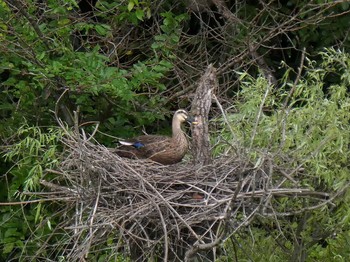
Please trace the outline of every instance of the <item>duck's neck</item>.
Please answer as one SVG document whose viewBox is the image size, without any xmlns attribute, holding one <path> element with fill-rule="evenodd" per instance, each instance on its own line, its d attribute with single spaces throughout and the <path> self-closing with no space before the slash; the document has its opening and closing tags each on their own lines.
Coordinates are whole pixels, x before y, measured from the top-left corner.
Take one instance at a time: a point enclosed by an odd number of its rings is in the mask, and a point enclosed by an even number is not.
<svg viewBox="0 0 350 262">
<path fill-rule="evenodd" d="M 172 138 L 176 140 L 177 139 L 184 136 L 184 134 L 181 128 L 181 122 L 175 119 L 173 119 L 172 126 Z"/>
</svg>

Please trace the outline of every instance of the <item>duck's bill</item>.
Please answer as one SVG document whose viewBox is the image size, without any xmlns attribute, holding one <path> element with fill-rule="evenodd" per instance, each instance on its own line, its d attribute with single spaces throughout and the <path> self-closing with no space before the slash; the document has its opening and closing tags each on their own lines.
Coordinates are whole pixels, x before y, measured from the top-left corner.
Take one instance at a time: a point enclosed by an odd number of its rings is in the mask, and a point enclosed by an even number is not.
<svg viewBox="0 0 350 262">
<path fill-rule="evenodd" d="M 193 125 L 197 125 L 198 124 L 198 120 L 197 122 L 196 119 L 193 117 L 191 116 L 187 118 L 187 122 Z"/>
</svg>

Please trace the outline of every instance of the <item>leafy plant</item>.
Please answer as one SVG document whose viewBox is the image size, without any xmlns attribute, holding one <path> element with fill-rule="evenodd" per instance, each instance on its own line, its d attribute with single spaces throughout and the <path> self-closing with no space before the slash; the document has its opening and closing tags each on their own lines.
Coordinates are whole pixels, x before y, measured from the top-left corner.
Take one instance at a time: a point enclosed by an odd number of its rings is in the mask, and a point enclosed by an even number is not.
<svg viewBox="0 0 350 262">
<path fill-rule="evenodd" d="M 7 162 L 11 162 L 12 166 L 7 172 L 3 179 L 7 184 L 7 196 L 6 200 L 10 202 L 16 202 L 12 205 L 10 204 L 1 209 L 0 216 L 1 225 L 0 234 L 0 239 L 2 259 L 19 257 L 22 251 L 27 254 L 35 254 L 38 247 L 35 243 L 42 236 L 52 231 L 51 225 L 55 223 L 48 218 L 53 211 L 47 206 L 42 205 L 41 201 L 34 201 L 31 205 L 30 202 L 36 194 L 25 194 L 31 192 L 41 190 L 40 181 L 44 176 L 49 177 L 50 175 L 47 170 L 56 168 L 58 161 L 58 155 L 61 150 L 58 144 L 63 132 L 57 128 L 49 128 L 43 129 L 36 127 L 31 127 L 24 123 L 13 136 L 12 139 L 16 138 L 19 141 L 7 147 L 3 156 Z M 43 221 L 45 226 L 36 228 L 36 225 L 40 225 Z M 28 236 L 34 243 L 28 242 Z M 22 205 L 17 201 L 23 201 Z"/>
<path fill-rule="evenodd" d="M 215 153 L 226 152 L 231 152 L 240 146 L 247 149 L 245 153 L 252 163 L 258 163 L 260 159 L 270 157 L 282 166 L 289 166 L 296 169 L 302 167 L 303 171 L 299 174 L 294 174 L 297 178 L 299 184 L 313 187 L 317 191 L 323 191 L 333 195 L 341 194 L 343 197 L 332 200 L 333 205 L 325 205 L 320 209 L 307 212 L 307 208 L 312 203 L 312 199 L 304 200 L 296 198 L 294 202 L 286 201 L 282 198 L 278 199 L 280 209 L 274 211 L 281 214 L 287 210 L 306 210 L 298 215 L 298 212 L 286 219 L 278 218 L 279 232 L 283 232 L 285 239 L 276 236 L 276 241 L 290 252 L 291 261 L 303 252 L 307 254 L 314 254 L 314 249 L 319 249 L 318 242 L 339 233 L 340 241 L 345 235 L 341 232 L 347 232 L 350 213 L 346 203 L 350 196 L 349 191 L 349 164 L 350 154 L 348 148 L 350 141 L 349 113 L 350 97 L 347 88 L 349 84 L 350 58 L 349 54 L 330 49 L 320 53 L 323 62 L 319 64 L 308 60 L 298 81 L 291 82 L 291 68 L 287 68 L 284 78 L 283 88 L 277 89 L 272 88 L 263 76 L 255 79 L 247 74 L 240 74 L 241 90 L 237 95 L 235 106 L 236 113 L 227 116 L 232 126 L 228 127 L 224 122 L 220 134 L 229 144 L 219 143 Z M 339 80 L 334 84 L 328 81 L 329 77 L 335 75 Z M 304 242 L 302 247 L 298 246 L 299 237 Z M 269 223 L 269 219 L 265 218 L 262 223 Z M 322 252 L 327 258 L 328 252 Z M 321 259 L 320 252 L 317 259 Z M 259 236 L 254 233 L 254 238 Z"/>
</svg>

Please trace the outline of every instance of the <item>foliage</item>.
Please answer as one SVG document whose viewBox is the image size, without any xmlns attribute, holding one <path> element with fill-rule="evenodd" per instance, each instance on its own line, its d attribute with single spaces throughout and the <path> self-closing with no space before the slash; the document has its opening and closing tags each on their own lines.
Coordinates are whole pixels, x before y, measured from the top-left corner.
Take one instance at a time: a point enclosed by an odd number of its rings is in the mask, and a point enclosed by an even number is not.
<svg viewBox="0 0 350 262">
<path fill-rule="evenodd" d="M 44 129 L 22 125 L 11 138 L 19 141 L 7 148 L 3 156 L 7 162 L 14 163 L 9 171 L 5 174 L 6 184 L 6 188 L 1 188 L 7 192 L 6 201 L 27 201 L 35 198 L 33 194 L 26 195 L 21 192 L 39 191 L 40 185 L 40 181 L 44 176 L 49 179 L 50 177 L 48 170 L 55 168 L 58 163 L 58 155 L 60 150 L 58 146 L 58 142 L 61 138 L 62 130 L 55 128 L 48 128 Z M 44 205 L 39 201 L 29 205 L 23 202 L 23 205 L 9 205 L 1 209 L 1 225 L 0 233 L 1 259 L 17 258 L 21 256 L 21 251 L 28 255 L 34 255 L 38 250 L 40 238 L 52 232 L 52 228 L 56 223 L 46 216 L 56 211 L 48 205 Z M 33 242 L 27 241 L 28 236 L 33 237 Z"/>
<path fill-rule="evenodd" d="M 237 113 L 228 115 L 229 121 L 233 123 L 229 130 L 224 122 L 219 135 L 232 145 L 244 145 L 252 162 L 258 164 L 260 160 L 269 157 L 279 161 L 282 166 L 288 164 L 297 170 L 302 167 L 304 171 L 293 174 L 301 185 L 311 185 L 315 190 L 328 192 L 332 194 L 341 194 L 342 198 L 336 198 L 332 200 L 333 205 L 325 206 L 318 210 L 307 211 L 307 206 L 313 202 L 311 198 L 309 203 L 297 199 L 293 202 L 285 202 L 276 213 L 283 213 L 284 209 L 305 210 L 304 212 L 290 215 L 290 218 L 278 219 L 278 231 L 272 231 L 280 245 L 290 252 L 290 258 L 296 248 L 298 238 L 302 236 L 303 242 L 302 252 L 306 252 L 315 256 L 314 249 L 319 249 L 318 242 L 339 233 L 340 240 L 347 236 L 350 214 L 346 203 L 350 197 L 348 190 L 349 184 L 349 162 L 350 154 L 348 147 L 350 140 L 349 114 L 350 98 L 347 88 L 349 84 L 350 60 L 349 54 L 331 49 L 320 53 L 323 62 L 319 64 L 309 60 L 298 82 L 290 82 L 290 68 L 286 68 L 284 88 L 274 89 L 264 77 L 254 78 L 244 73 L 240 74 L 241 90 L 238 94 L 235 106 Z M 235 146 L 224 147 L 222 142 L 215 153 L 234 150 Z M 337 83 L 330 83 L 326 80 L 332 75 L 338 78 Z M 317 257 L 321 259 L 321 254 L 327 257 L 329 252 L 321 252 Z M 268 218 L 263 218 L 262 224 L 271 223 Z M 284 237 L 277 237 L 278 232 L 282 232 Z M 259 235 L 255 232 L 253 238 L 259 239 Z M 284 203 L 282 197 L 279 204 Z M 285 259 L 279 257 L 276 261 Z"/>
<path fill-rule="evenodd" d="M 107 24 L 96 24 L 91 20 L 83 20 L 77 23 L 70 23 L 69 12 L 76 4 L 73 0 L 64 4 L 52 1 L 47 3 L 44 22 L 39 25 L 40 33 L 46 37 L 37 39 L 37 31 L 28 22 L 25 17 L 18 16 L 13 20 L 10 8 L 5 9 L 3 23 L 8 26 L 3 29 L 2 46 L 3 59 L 0 64 L 0 70 L 7 76 L 2 84 L 6 90 L 2 98 L 3 106 L 4 123 L 13 121 L 20 122 L 23 116 L 29 121 L 37 121 L 41 124 L 46 125 L 53 122 L 47 109 L 52 108 L 63 90 L 68 89 L 69 93 L 62 102 L 61 106 L 71 111 L 77 105 L 81 106 L 82 121 L 92 119 L 106 122 L 105 130 L 109 130 L 113 127 L 124 126 L 124 130 L 120 128 L 114 129 L 114 135 L 121 135 L 125 136 L 133 132 L 133 127 L 126 128 L 127 121 L 136 126 L 147 124 L 164 117 L 165 111 L 144 115 L 144 111 L 154 111 L 153 106 L 164 104 L 164 98 L 152 95 L 166 90 L 166 86 L 160 81 L 172 67 L 170 51 L 179 40 L 179 22 L 182 18 L 178 18 L 170 13 L 164 14 L 164 23 L 161 27 L 163 31 L 159 36 L 155 35 L 154 40 L 148 47 L 150 52 L 158 52 L 159 56 L 146 58 L 125 69 L 114 66 L 112 57 L 101 53 L 104 47 L 100 45 L 100 41 L 107 41 L 113 37 L 113 28 Z M 73 47 L 70 41 L 72 32 L 78 32 L 83 35 L 89 35 L 88 39 L 84 44 L 84 52 L 77 52 L 80 46 Z M 23 49 L 13 52 L 16 48 L 16 42 L 34 42 L 31 46 L 32 52 L 24 45 L 19 47 Z M 34 3 L 32 9 L 28 9 L 29 15 L 37 15 Z M 62 113 L 63 119 L 69 123 L 73 121 L 68 115 Z M 128 7 L 131 11 L 141 4 L 134 0 L 134 5 Z M 9 31 L 10 26 L 16 30 L 12 35 Z M 89 41 L 93 37 L 97 38 L 97 42 Z M 84 37 L 75 41 L 84 41 Z M 14 121 L 11 116 L 18 116 Z M 51 19 L 58 15 L 59 19 Z M 172 39 L 169 43 L 166 39 Z"/>
</svg>

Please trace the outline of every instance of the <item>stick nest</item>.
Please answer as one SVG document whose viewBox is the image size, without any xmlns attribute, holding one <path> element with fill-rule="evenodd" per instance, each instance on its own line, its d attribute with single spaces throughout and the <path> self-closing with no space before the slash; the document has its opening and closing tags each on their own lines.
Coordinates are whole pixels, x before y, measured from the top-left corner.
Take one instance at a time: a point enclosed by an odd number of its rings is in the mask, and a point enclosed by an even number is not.
<svg viewBox="0 0 350 262">
<path fill-rule="evenodd" d="M 108 245 L 121 255 L 130 256 L 135 260 L 142 261 L 153 256 L 165 261 L 187 261 L 195 256 L 199 257 L 203 250 L 212 250 L 242 227 L 248 225 L 256 214 L 268 216 L 289 215 L 278 211 L 278 199 L 285 197 L 299 198 L 312 196 L 315 206 L 326 196 L 298 186 L 292 176 L 297 174 L 299 170 L 281 170 L 267 157 L 254 166 L 242 158 L 221 158 L 206 166 L 197 166 L 184 162 L 169 166 L 164 166 L 145 160 L 133 160 L 120 158 L 109 149 L 81 135 L 67 134 L 63 140 L 66 147 L 66 154 L 58 170 L 53 172 L 59 174 L 54 180 L 48 181 L 43 180 L 42 184 L 51 189 L 50 197 L 57 197 L 65 206 L 65 215 L 61 227 L 65 229 L 70 237 L 63 252 L 69 261 L 80 261 L 97 251 L 99 247 Z"/>
</svg>

